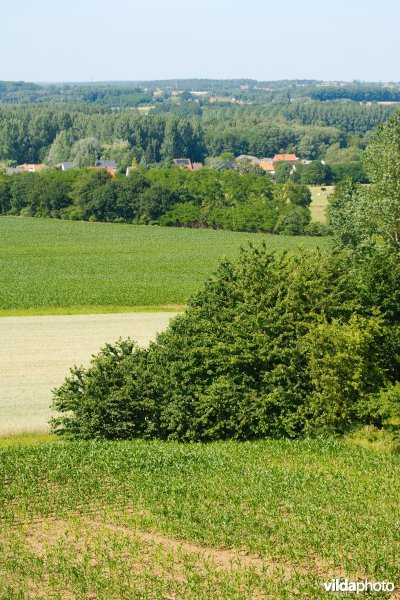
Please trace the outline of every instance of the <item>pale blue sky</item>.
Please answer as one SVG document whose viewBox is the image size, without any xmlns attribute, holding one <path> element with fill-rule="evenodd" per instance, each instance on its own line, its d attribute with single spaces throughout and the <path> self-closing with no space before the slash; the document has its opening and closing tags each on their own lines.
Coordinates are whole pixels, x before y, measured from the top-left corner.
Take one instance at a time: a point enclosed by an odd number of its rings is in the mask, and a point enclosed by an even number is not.
<svg viewBox="0 0 400 600">
<path fill-rule="evenodd" d="M 0 38 L 0 80 L 51 81 L 89 81 L 92 75 L 93 80 L 142 80 L 191 77 L 234 78 L 244 77 L 262 80 L 303 78 L 333 80 L 400 81 L 399 57 L 400 53 L 400 0 L 394 0 L 249 0 L 203 0 L 199 1 L 163 0 L 0 0 L 1 33 Z"/>
</svg>

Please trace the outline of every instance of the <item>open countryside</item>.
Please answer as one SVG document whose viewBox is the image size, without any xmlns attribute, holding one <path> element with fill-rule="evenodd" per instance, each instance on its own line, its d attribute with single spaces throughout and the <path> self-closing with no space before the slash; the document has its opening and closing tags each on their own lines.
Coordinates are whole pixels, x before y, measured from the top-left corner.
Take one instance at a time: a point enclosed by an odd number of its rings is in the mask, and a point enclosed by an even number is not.
<svg viewBox="0 0 400 600">
<path fill-rule="evenodd" d="M 277 81 L 192 79 L 79 84 L 0 82 L 0 600 L 325 600 L 325 584 L 344 580 L 381 587 L 363 597 L 397 599 L 400 592 L 399 483 L 400 451 L 399 230 L 400 130 L 400 84 L 307 80 Z M 122 4 L 127 17 L 130 3 L 104 0 L 105 16 Z M 136 2 L 129 29 L 142 9 Z M 160 2 L 153 20 L 168 4 Z M 64 11 L 64 23 L 73 11 Z"/>
</svg>

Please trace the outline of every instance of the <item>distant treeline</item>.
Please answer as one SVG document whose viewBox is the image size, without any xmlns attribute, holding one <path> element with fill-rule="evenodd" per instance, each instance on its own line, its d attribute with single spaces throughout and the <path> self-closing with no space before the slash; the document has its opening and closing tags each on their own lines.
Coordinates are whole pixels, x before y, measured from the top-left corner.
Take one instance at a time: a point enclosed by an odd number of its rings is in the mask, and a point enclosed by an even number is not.
<svg viewBox="0 0 400 600">
<path fill-rule="evenodd" d="M 0 103 L 24 104 L 52 102 L 66 104 L 73 102 L 98 103 L 116 107 L 135 106 L 141 103 L 145 104 L 160 98 L 153 95 L 156 90 L 170 96 L 172 92 L 183 91 L 201 91 L 224 96 L 231 96 L 260 103 L 288 101 L 294 98 L 305 98 L 322 101 L 347 99 L 360 102 L 400 101 L 400 84 L 387 85 L 376 83 L 365 83 L 359 82 L 331 85 L 321 85 L 322 82 L 311 80 L 290 80 L 258 82 L 252 79 L 235 79 L 219 80 L 195 79 L 124 82 L 103 82 L 40 84 L 25 82 L 12 82 L 0 81 Z"/>
<path fill-rule="evenodd" d="M 234 171 L 214 171 L 206 169 L 196 172 L 183 171 L 178 169 L 152 169 L 138 168 L 127 177 L 119 176 L 113 179 L 105 170 L 72 169 L 64 173 L 52 169 L 38 174 L 28 173 L 0 176 L 0 210 L 2 214 L 82 220 L 228 229 L 236 231 L 256 231 L 297 235 L 323 233 L 323 227 L 310 223 L 310 209 L 311 195 L 307 186 L 288 181 L 284 184 L 273 185 L 268 177 L 252 173 L 244 175 Z"/>
<path fill-rule="evenodd" d="M 358 102 L 382 102 L 389 101 L 400 102 L 400 88 L 398 84 L 396 87 L 387 87 L 377 84 L 353 84 L 355 85 L 337 86 L 328 87 L 322 86 L 304 89 L 303 94 L 315 100 L 324 101 L 346 99 L 352 100 Z"/>
</svg>

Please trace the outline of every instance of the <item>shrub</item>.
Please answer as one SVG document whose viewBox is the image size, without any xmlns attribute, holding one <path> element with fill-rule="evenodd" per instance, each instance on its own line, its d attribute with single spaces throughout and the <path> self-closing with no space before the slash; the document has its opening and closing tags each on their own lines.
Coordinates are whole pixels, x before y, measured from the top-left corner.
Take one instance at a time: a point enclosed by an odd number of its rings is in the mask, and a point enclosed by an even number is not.
<svg viewBox="0 0 400 600">
<path fill-rule="evenodd" d="M 363 282 L 352 269 L 346 253 L 324 255 L 317 251 L 279 255 L 268 252 L 265 246 L 244 251 L 237 263 L 224 262 L 202 291 L 192 299 L 185 314 L 174 319 L 169 328 L 144 350 L 135 348 L 130 342 L 119 342 L 114 346 L 108 346 L 95 358 L 88 369 L 75 369 L 54 395 L 54 408 L 64 414 L 53 421 L 53 430 L 70 438 L 128 438 L 137 437 L 185 440 L 246 439 L 326 433 L 342 433 L 357 425 L 383 421 L 383 415 L 371 415 L 371 401 L 384 389 L 395 383 L 400 367 L 400 342 L 398 338 L 398 320 L 386 298 L 391 289 L 398 290 L 400 277 L 393 280 L 382 301 L 377 291 L 366 293 Z M 382 266 L 379 276 L 384 281 L 384 265 L 393 272 L 387 260 Z M 379 288 L 378 278 L 373 285 Z"/>
</svg>

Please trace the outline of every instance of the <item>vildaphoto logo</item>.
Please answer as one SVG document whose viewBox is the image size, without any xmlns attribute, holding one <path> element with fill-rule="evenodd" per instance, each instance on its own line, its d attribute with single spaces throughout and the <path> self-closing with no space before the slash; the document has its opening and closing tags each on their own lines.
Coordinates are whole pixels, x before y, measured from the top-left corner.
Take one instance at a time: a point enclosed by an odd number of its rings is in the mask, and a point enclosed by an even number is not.
<svg viewBox="0 0 400 600">
<path fill-rule="evenodd" d="M 393 592 L 395 588 L 395 584 L 391 582 L 371 582 L 367 580 L 361 581 L 350 581 L 347 579 L 332 579 L 332 580 L 323 584 L 326 591 L 329 592 L 353 592 L 358 594 L 371 591 L 376 592 L 384 591 L 385 592 Z"/>
</svg>

